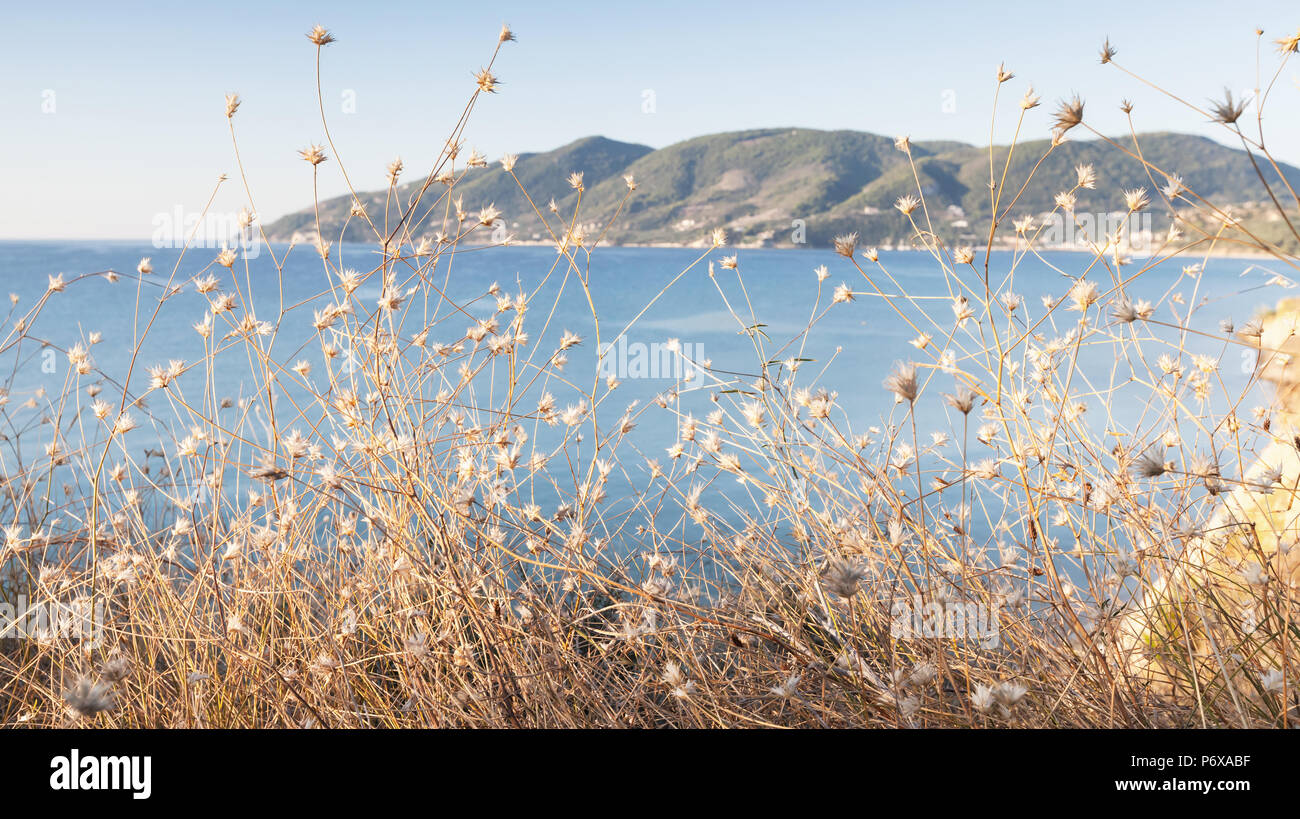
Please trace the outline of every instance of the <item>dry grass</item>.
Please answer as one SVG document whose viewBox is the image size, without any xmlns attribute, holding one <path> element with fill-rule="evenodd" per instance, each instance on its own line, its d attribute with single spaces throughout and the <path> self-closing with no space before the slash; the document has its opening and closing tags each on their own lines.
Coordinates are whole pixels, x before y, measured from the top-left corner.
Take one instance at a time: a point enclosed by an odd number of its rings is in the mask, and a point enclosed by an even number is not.
<svg viewBox="0 0 1300 819">
<path fill-rule="evenodd" d="M 939 290 L 919 294 L 851 236 L 836 241 L 844 287 L 822 290 L 805 334 L 782 346 L 755 332 L 752 374 L 706 373 L 715 408 L 706 418 L 686 417 L 673 394 L 604 424 L 591 409 L 619 405 L 617 383 L 561 369 L 566 348 L 611 341 L 628 328 L 602 326 L 589 292 L 590 262 L 602 235 L 577 226 L 619 215 L 539 211 L 559 250 L 545 281 L 583 290 L 594 314 L 596 336 L 553 344 L 552 305 L 494 290 L 464 304 L 443 295 L 457 253 L 489 252 L 494 211 L 466 212 L 455 184 L 479 158 L 462 150 L 461 134 L 481 95 L 495 91 L 495 51 L 419 195 L 380 214 L 354 213 L 372 228 L 382 263 L 353 275 L 317 246 L 333 307 L 283 305 L 275 317 L 252 316 L 251 288 L 275 287 L 236 252 L 192 271 L 187 257 L 166 275 L 167 286 L 211 288 L 204 360 L 103 374 L 84 348 L 67 351 L 75 371 L 62 394 L 34 396 L 50 425 L 22 427 L 5 445 L 29 459 L 4 476 L 4 599 L 102 601 L 105 639 L 97 645 L 56 634 L 0 643 L 0 724 L 211 727 L 592 726 L 1283 726 L 1295 718 L 1292 601 L 1290 497 L 1300 481 L 1291 412 L 1281 404 L 1252 410 L 1217 377 L 1218 359 L 1188 354 L 1200 279 L 1150 305 L 1128 301 L 1127 288 L 1150 270 L 1196 264 L 1225 246 L 1249 246 L 1294 269 L 1295 260 L 1153 166 L 1145 194 L 1113 192 L 1131 210 L 1157 206 L 1198 213 L 1142 262 L 1124 259 L 1125 235 L 1097 236 L 1063 290 L 1041 304 L 1010 296 L 1042 224 L 1015 212 L 1026 186 L 1061 184 L 991 166 L 989 247 L 1012 231 L 1015 262 L 1000 270 L 983 250 L 945 247 L 929 232 L 923 195 L 899 201 L 915 243 L 944 275 Z M 817 373 L 800 368 L 800 349 L 825 313 L 877 298 L 917 335 L 916 364 L 900 366 L 880 394 L 889 422 L 878 435 L 859 431 Z M 996 646 L 954 620 L 936 636 L 897 635 L 897 603 L 914 601 L 997 618 Z M 728 256 L 721 230 L 687 272 L 708 270 L 740 328 L 752 326 L 742 257 Z M 185 435 L 161 442 L 166 469 L 146 469 L 129 422 L 151 416 L 142 400 L 182 417 Z M 675 413 L 679 436 L 661 462 L 646 462 L 624 439 L 643 413 Z M 55 282 L 38 304 L 6 321 L 2 348 L 12 356 L 43 342 L 27 329 L 77 281 Z M 225 408 L 211 387 L 215 370 L 234 358 L 260 373 L 249 401 Z M 952 428 L 946 441 L 921 438 L 913 410 L 924 402 L 946 402 Z M 322 348 L 328 372 L 309 380 L 279 356 L 308 344 Z M 1230 106 L 1216 114 L 1266 170 L 1272 157 Z M 613 515 L 604 494 L 611 475 L 627 475 L 639 490 L 634 508 Z M 1243 347 L 1286 348 L 1248 331 L 1217 336 L 1228 361 Z M 1261 177 L 1261 188 L 1290 226 L 1300 200 Z M 344 166 L 333 143 L 302 152 L 318 173 Z M 1055 119 L 1061 131 L 1088 128 L 1081 103 L 1065 104 Z M 1273 445 L 1293 454 L 1262 479 L 1256 456 Z M 739 483 L 728 506 L 710 509 L 708 486 Z M 1115 363 L 1107 372 L 1075 365 L 1102 349 Z M 1082 168 L 1059 201 L 1095 184 Z M 17 445 L 57 429 L 56 449 Z M 383 289 L 378 305 L 357 298 L 362 283 Z M 321 29 L 313 34 L 318 60 L 331 38 Z M 357 351 L 358 368 L 343 367 L 342 346 Z M 3 406 L 7 426 L 19 430 L 16 407 Z M 105 375 L 110 386 L 91 396 L 86 385 Z M 1136 137 L 1114 149 L 1142 156 Z M 1251 519 L 1251 498 L 1274 504 Z M 238 103 L 228 102 L 233 141 Z"/>
</svg>

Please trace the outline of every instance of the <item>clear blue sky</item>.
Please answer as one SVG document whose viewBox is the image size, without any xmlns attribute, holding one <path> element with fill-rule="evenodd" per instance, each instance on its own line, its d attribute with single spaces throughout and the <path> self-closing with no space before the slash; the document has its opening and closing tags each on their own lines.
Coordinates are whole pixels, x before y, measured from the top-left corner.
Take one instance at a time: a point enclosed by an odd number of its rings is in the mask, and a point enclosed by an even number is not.
<svg viewBox="0 0 1300 819">
<path fill-rule="evenodd" d="M 10 5 L 0 32 L 0 238 L 148 238 L 157 213 L 201 209 L 219 173 L 235 171 L 224 115 L 223 94 L 237 90 L 245 101 L 236 118 L 243 152 L 263 221 L 311 203 L 310 169 L 294 152 L 323 136 L 316 107 L 312 45 L 303 34 L 319 21 L 339 39 L 326 49 L 323 79 L 331 130 L 360 188 L 382 187 L 384 164 L 400 154 L 409 172 L 425 171 L 472 88 L 471 72 L 486 60 L 501 22 L 509 22 L 519 36 L 498 59 L 501 93 L 483 102 L 468 132 L 469 144 L 489 154 L 546 150 L 592 133 L 658 147 L 700 134 L 767 126 L 859 129 L 885 134 L 986 143 L 995 68 L 1003 60 L 1018 76 L 1004 88 L 1011 104 L 1031 81 L 1045 102 L 1030 115 L 1029 136 L 1046 136 L 1054 100 L 1077 91 L 1087 99 L 1089 120 L 1105 130 L 1123 129 L 1118 102 L 1131 96 L 1140 129 L 1222 134 L 1196 116 L 1096 60 L 1097 49 L 1108 34 L 1119 49 L 1119 60 L 1200 104 L 1223 88 L 1248 89 L 1255 85 L 1254 27 L 1264 27 L 1269 42 L 1300 27 L 1300 5 L 1293 2 L 998 2 L 674 2 L 630 3 L 607 1 L 541 3 L 326 2 L 249 5 L 29 2 Z M 1287 70 L 1268 120 L 1280 158 L 1300 164 L 1300 60 Z M 333 161 L 323 167 L 322 197 L 344 192 Z M 245 203 L 238 185 L 227 184 L 216 208 L 232 212 Z M 344 91 L 354 92 L 355 113 L 341 113 Z M 644 91 L 654 92 L 655 113 L 643 113 Z"/>
</svg>

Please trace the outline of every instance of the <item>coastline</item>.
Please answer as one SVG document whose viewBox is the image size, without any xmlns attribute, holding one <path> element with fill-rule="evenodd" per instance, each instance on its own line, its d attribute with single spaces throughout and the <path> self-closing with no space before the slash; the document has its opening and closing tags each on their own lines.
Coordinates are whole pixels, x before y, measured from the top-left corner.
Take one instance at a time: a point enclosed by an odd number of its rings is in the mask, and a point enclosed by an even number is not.
<svg viewBox="0 0 1300 819">
<path fill-rule="evenodd" d="M 1173 249 L 1162 255 L 1167 258 L 1192 255 L 1212 258 L 1275 259 L 1283 261 L 1289 258 L 1250 247 L 1224 247 L 1218 244 L 1207 250 L 1196 250 L 1197 242 Z M 689 242 L 602 242 L 596 247 L 634 249 L 684 249 L 705 250 L 712 246 L 705 238 Z M 809 244 L 779 243 L 741 243 L 724 245 L 731 250 L 833 250 L 832 246 L 817 247 Z M 478 249 L 490 247 L 541 247 L 554 248 L 555 243 L 549 240 L 513 239 L 503 244 L 460 242 L 463 246 Z M 1070 253 L 1082 256 L 1097 256 L 1097 251 L 1071 244 L 1034 245 L 1034 251 L 1038 253 Z M 873 248 L 882 253 L 929 253 L 926 249 L 913 246 L 891 246 L 881 244 Z M 269 237 L 273 244 L 293 245 L 314 243 L 314 238 L 299 235 L 288 238 L 277 236 Z M 1024 251 L 1023 244 L 998 242 L 991 249 L 996 252 Z M 1131 250 L 1126 254 L 1131 258 L 1151 258 L 1151 254 L 1145 255 Z M 860 240 L 863 245 L 872 246 L 868 241 Z M 1299 262 L 1300 257 L 1289 257 Z M 959 246 L 949 243 L 950 248 Z M 983 248 L 977 245 L 977 252 Z"/>
</svg>

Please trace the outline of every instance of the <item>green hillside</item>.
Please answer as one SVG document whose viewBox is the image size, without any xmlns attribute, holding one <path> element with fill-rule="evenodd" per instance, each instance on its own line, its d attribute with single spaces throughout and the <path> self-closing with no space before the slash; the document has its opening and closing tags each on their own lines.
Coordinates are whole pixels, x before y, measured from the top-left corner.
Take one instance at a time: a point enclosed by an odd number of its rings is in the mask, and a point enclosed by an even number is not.
<svg viewBox="0 0 1300 819">
<path fill-rule="evenodd" d="M 899 196 L 915 193 L 917 182 L 905 156 L 889 138 L 862 132 L 800 129 L 761 129 L 698 137 L 658 150 L 591 136 L 550 152 L 521 155 L 514 170 L 541 208 L 553 198 L 567 218 L 577 195 L 566 181 L 570 172 L 583 171 L 585 187 L 582 223 L 602 227 L 627 192 L 623 174 L 633 174 L 639 186 L 608 235 L 611 242 L 626 244 L 699 242 L 712 227 L 725 226 L 736 243 L 783 246 L 797 242 L 800 223 L 806 243 L 824 246 L 834 234 L 857 230 L 865 243 L 903 242 L 910 231 L 905 220 L 892 206 Z M 989 217 L 989 149 L 952 142 L 912 143 L 917 171 L 936 232 L 950 241 L 974 240 Z M 1042 165 L 1016 205 L 1013 216 L 1050 211 L 1054 194 L 1074 184 L 1076 164 L 1091 163 L 1097 172 L 1097 188 L 1079 193 L 1077 212 L 1102 213 L 1123 209 L 1121 189 L 1146 187 L 1152 195 L 1168 181 L 1158 175 L 1153 182 L 1140 163 L 1120 149 L 1096 140 L 1060 145 Z M 1264 196 L 1247 154 L 1202 137 L 1171 133 L 1153 133 L 1138 136 L 1146 160 L 1181 176 L 1187 186 L 1218 204 L 1251 204 Z M 524 242 L 549 238 L 509 175 L 496 164 L 472 171 L 455 189 L 470 212 L 492 203 L 503 212 L 509 232 Z M 1046 140 L 1023 142 L 1015 148 L 1008 179 L 1017 186 L 1049 147 Z M 315 216 L 310 207 L 269 224 L 272 239 L 313 233 Z M 321 202 L 323 232 L 328 240 L 337 240 L 351 205 L 348 196 Z M 389 225 L 424 179 L 402 185 L 387 206 Z M 382 190 L 361 195 L 369 215 L 382 223 L 388 192 Z M 369 240 L 368 229 L 355 217 L 348 226 L 346 240 Z M 446 190 L 437 184 L 425 198 L 421 214 Z M 1000 174 L 1007 147 L 994 148 L 994 164 Z M 1284 165 L 1287 178 L 1300 185 L 1300 170 Z M 426 221 L 420 235 L 435 233 L 440 225 Z M 1168 223 L 1157 216 L 1157 229 Z M 1131 138 L 1120 142 L 1131 149 Z"/>
</svg>

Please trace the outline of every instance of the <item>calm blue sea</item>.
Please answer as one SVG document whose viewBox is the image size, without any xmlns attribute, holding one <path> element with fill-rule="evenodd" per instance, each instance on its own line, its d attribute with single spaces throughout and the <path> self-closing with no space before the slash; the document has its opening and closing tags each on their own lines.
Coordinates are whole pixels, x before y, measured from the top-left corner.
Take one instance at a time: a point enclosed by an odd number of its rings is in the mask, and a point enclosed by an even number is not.
<svg viewBox="0 0 1300 819">
<path fill-rule="evenodd" d="M 642 409 L 675 384 L 680 372 L 636 369 L 638 349 L 676 339 L 698 359 L 709 359 L 716 373 L 743 388 L 758 373 L 758 360 L 805 358 L 800 381 L 836 391 L 840 417 L 858 434 L 904 418 L 880 384 L 896 361 L 925 359 L 909 342 L 917 334 L 878 296 L 847 261 L 826 250 L 724 250 L 709 258 L 739 253 L 739 272 L 699 264 L 668 289 L 625 334 L 626 347 L 614 356 L 623 384 L 599 409 L 611 422 L 632 406 Z M 144 367 L 175 359 L 202 360 L 204 343 L 191 327 L 207 310 L 207 298 L 194 292 L 194 276 L 215 273 L 226 291 L 232 290 L 231 271 L 212 265 L 214 250 L 179 251 L 126 242 L 0 242 L 0 299 L 8 291 L 19 297 L 5 332 L 41 298 L 51 275 L 63 274 L 67 291 L 54 294 L 27 332 L 56 350 L 53 356 L 31 340 L 0 350 L 9 440 L 1 447 L 4 470 L 16 463 L 18 439 L 29 454 L 52 433 L 36 422 L 73 376 L 62 351 L 98 331 L 104 340 L 92 348 L 96 372 L 80 384 L 102 383 L 105 397 L 116 403 L 138 343 L 140 349 L 128 390 L 137 395 L 148 388 Z M 430 343 L 459 340 L 473 317 L 485 318 L 495 313 L 495 300 L 483 296 L 490 283 L 499 282 L 502 294 L 534 291 L 551 275 L 526 317 L 530 343 L 544 359 L 565 329 L 583 335 L 584 344 L 570 351 L 566 375 L 589 389 L 596 369 L 595 324 L 586 298 L 573 275 L 559 292 L 564 270 L 549 247 L 464 250 L 441 262 L 422 292 L 409 299 L 405 331 L 442 316 L 430 333 Z M 1130 297 L 1158 303 L 1156 318 L 1171 322 L 1195 305 L 1191 327 L 1208 335 L 1188 337 L 1187 350 L 1219 358 L 1219 407 L 1248 388 L 1254 355 L 1225 343 L 1219 321 L 1230 318 L 1239 325 L 1284 295 L 1266 262 L 1212 257 L 1198 279 L 1184 274 L 1185 259 L 1156 266 L 1125 286 Z M 272 355 L 288 364 L 304 359 L 315 366 L 310 378 L 325 383 L 320 348 L 311 328 L 312 308 L 328 301 L 327 277 L 313 248 L 299 246 L 288 255 L 282 292 L 265 249 L 246 276 L 237 264 L 240 291 L 250 292 L 258 319 L 281 324 Z M 590 285 L 604 340 L 616 337 L 701 251 L 688 249 L 600 248 L 591 256 Z M 1128 381 L 1130 364 L 1111 345 L 1085 347 L 1073 391 L 1088 405 L 1087 421 L 1099 433 L 1117 424 L 1161 430 L 1171 419 L 1151 417 L 1121 389 L 1105 409 L 1109 390 Z M 1025 298 L 1024 314 L 1041 317 L 1043 295 L 1062 296 L 1091 260 L 1082 254 L 1058 253 L 1015 260 L 1011 252 L 997 252 L 990 263 L 997 293 L 1015 266 L 1011 289 Z M 950 286 L 928 254 L 887 251 L 880 261 L 917 300 L 904 309 L 920 324 L 922 309 L 948 328 L 952 320 Z M 671 415 L 657 408 L 642 414 L 623 447 L 662 460 L 676 436 Z M 933 431 L 961 432 L 936 393 L 952 391 L 953 377 L 939 373 L 918 413 L 923 444 Z M 247 355 L 224 353 L 209 389 L 219 397 L 249 396 Z M 166 402 L 151 399 L 148 424 L 129 435 L 129 445 L 143 450 L 173 436 Z M 280 429 L 312 427 L 320 409 L 283 403 L 276 409 Z M 363 272 L 376 266 L 373 247 L 336 245 L 333 260 Z M 684 392 L 681 408 L 703 418 L 713 407 L 709 389 Z M 1057 310 L 1057 323 L 1035 328 L 1045 341 L 1068 332 L 1079 314 Z M 191 401 L 203 397 L 203 376 L 183 376 L 180 383 Z M 854 301 L 830 306 L 832 290 L 843 281 L 858 292 Z M 154 314 L 169 279 L 185 286 Z M 151 256 L 155 273 L 139 281 L 135 266 L 143 256 Z M 1107 291 L 1112 275 L 1098 264 L 1088 276 Z M 363 303 L 372 307 L 380 288 L 371 282 L 358 291 Z M 21 404 L 44 388 L 46 397 L 32 410 Z M 109 270 L 123 274 L 116 284 L 102 276 L 80 277 Z M 815 269 L 824 264 L 830 273 L 820 290 Z M 1152 331 L 1176 344 L 1176 332 L 1153 327 Z M 553 383 L 561 408 L 569 397 L 561 384 Z M 1141 260 L 1120 270 L 1126 279 L 1139 271 Z M 1158 342 L 1145 348 L 1152 360 L 1163 349 Z M 463 306 L 464 313 L 452 311 L 441 295 Z M 879 276 L 875 281 L 891 294 L 895 287 Z M 818 323 L 806 338 L 802 333 L 814 316 Z M 984 286 L 970 273 L 970 287 Z M 546 308 L 559 297 L 553 316 Z"/>
</svg>

